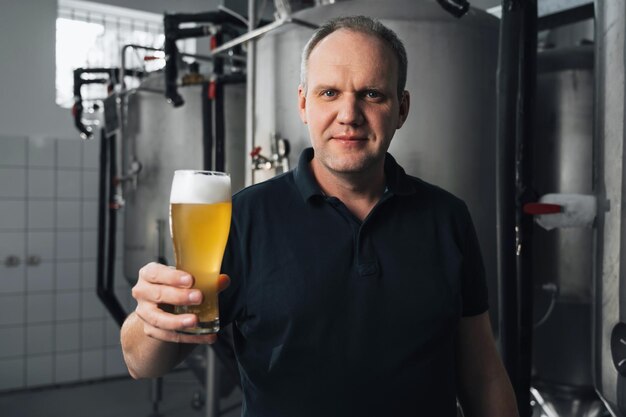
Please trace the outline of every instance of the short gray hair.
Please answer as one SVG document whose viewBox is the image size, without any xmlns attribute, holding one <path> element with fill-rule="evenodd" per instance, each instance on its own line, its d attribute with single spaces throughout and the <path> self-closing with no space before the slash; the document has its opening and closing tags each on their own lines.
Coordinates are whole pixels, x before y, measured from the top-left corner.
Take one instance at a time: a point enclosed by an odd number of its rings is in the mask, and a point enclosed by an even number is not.
<svg viewBox="0 0 626 417">
<path fill-rule="evenodd" d="M 406 85 L 407 71 L 407 54 L 404 46 L 397 34 L 378 21 L 369 17 L 363 16 L 347 16 L 334 18 L 328 21 L 318 28 L 306 44 L 303 51 L 301 59 L 300 82 L 304 88 L 306 94 L 307 78 L 307 68 L 310 55 L 317 44 L 323 39 L 334 32 L 340 29 L 345 29 L 372 35 L 386 42 L 391 48 L 398 61 L 398 97 L 401 98 Z"/>
</svg>

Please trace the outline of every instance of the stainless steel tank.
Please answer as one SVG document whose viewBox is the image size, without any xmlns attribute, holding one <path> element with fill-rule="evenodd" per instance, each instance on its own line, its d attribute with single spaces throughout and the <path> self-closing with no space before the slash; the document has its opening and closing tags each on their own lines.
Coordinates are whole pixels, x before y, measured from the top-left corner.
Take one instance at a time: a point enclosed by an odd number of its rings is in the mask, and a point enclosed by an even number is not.
<svg viewBox="0 0 626 417">
<path fill-rule="evenodd" d="M 131 282 L 135 282 L 139 268 L 163 256 L 169 265 L 175 265 L 169 227 L 169 195 L 174 169 L 203 169 L 202 87 L 198 85 L 180 87 L 179 91 L 186 103 L 177 109 L 167 103 L 163 94 L 140 90 L 142 86 L 162 91 L 163 81 L 160 75 L 147 81 L 133 94 L 127 96 L 126 120 L 124 132 L 123 163 L 126 175 L 131 170 L 134 158 L 142 166 L 135 180 L 126 181 L 124 185 L 124 232 L 123 247 L 124 275 Z M 227 85 L 225 89 L 224 111 L 227 116 L 225 124 L 225 170 L 231 174 L 233 193 L 244 187 L 245 175 L 245 85 Z"/>
<path fill-rule="evenodd" d="M 594 390 L 592 374 L 592 310 L 593 228 L 573 228 L 546 230 L 535 225 L 533 232 L 533 262 L 532 271 L 536 290 L 534 304 L 536 326 L 533 338 L 533 384 L 560 416 L 595 416 L 603 409 Z M 538 56 L 538 65 L 536 107 L 536 133 L 532 148 L 533 160 L 533 187 L 539 196 L 550 193 L 593 194 L 593 133 L 594 53 L 592 45 L 542 51 Z"/>
<path fill-rule="evenodd" d="M 623 246 L 626 229 L 624 207 L 626 170 L 624 164 L 625 76 L 626 72 L 625 57 L 626 5 L 623 0 L 595 0 L 596 30 L 596 54 L 595 129 L 594 164 L 596 168 L 594 188 L 598 201 L 596 244 L 594 272 L 594 319 L 593 323 L 594 357 L 594 379 L 596 389 L 615 416 L 626 416 L 626 386 L 623 381 L 626 376 L 626 330 L 626 274 L 621 261 L 626 261 L 626 253 Z"/>
<path fill-rule="evenodd" d="M 461 19 L 454 18 L 433 1 L 400 0 L 378 1 L 345 1 L 300 11 L 293 16 L 318 25 L 332 17 L 360 14 L 377 18 L 397 33 L 406 45 L 409 63 L 406 89 L 411 93 L 411 107 L 406 125 L 394 135 L 390 151 L 408 173 L 438 185 L 461 197 L 467 202 L 476 225 L 487 271 L 492 319 L 497 324 L 495 197 L 495 153 L 496 75 L 499 21 L 483 11 L 472 9 Z M 313 30 L 290 24 L 266 35 L 257 42 L 255 105 L 255 144 L 269 150 L 272 135 L 277 134 L 290 140 L 292 149 L 291 166 L 295 164 L 300 151 L 309 145 L 308 132 L 298 116 L 297 97 L 301 52 Z M 264 180 L 274 173 L 255 172 L 253 182 Z"/>
</svg>

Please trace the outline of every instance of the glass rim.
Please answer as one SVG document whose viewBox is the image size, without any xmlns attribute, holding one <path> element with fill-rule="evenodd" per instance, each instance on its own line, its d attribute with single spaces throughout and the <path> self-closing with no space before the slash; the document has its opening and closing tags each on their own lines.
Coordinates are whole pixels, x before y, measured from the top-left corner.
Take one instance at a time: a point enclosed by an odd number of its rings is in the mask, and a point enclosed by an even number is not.
<svg viewBox="0 0 626 417">
<path fill-rule="evenodd" d="M 230 176 L 230 174 L 225 172 L 220 171 L 206 170 L 183 169 L 182 169 L 178 170 L 174 170 L 174 174 L 198 174 L 210 176 Z"/>
</svg>

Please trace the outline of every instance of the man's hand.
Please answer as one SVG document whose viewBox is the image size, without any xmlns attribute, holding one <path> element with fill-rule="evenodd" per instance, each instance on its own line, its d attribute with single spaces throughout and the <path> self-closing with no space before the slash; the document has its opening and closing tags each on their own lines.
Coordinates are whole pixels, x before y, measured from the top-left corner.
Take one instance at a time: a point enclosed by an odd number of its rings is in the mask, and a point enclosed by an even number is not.
<svg viewBox="0 0 626 417">
<path fill-rule="evenodd" d="M 198 319 L 195 314 L 186 314 L 176 315 L 171 313 L 171 306 L 180 305 L 199 305 L 202 301 L 202 291 L 193 288 L 194 278 L 184 271 L 174 269 L 170 267 L 156 263 L 150 263 L 141 268 L 137 283 L 132 290 L 132 295 L 137 301 L 136 315 L 143 321 L 143 331 L 147 336 L 162 341 L 180 343 L 205 344 L 213 343 L 216 339 L 216 335 L 212 334 L 206 335 L 194 335 L 182 334 L 175 331 L 195 326 Z M 219 275 L 218 289 L 220 292 L 229 286 L 230 280 L 227 275 Z"/>
</svg>

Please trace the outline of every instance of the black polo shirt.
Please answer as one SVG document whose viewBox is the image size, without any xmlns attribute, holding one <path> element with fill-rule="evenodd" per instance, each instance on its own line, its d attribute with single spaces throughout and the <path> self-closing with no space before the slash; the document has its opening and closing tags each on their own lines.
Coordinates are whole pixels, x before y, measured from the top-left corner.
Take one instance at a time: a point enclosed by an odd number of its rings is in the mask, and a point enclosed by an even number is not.
<svg viewBox="0 0 626 417">
<path fill-rule="evenodd" d="M 387 191 L 362 223 L 336 198 L 323 195 L 309 167 L 313 149 L 303 151 L 296 170 L 242 190 L 233 199 L 233 219 L 222 270 L 231 276 L 231 285 L 220 297 L 221 320 L 225 324 L 234 322 L 234 340 L 244 394 L 244 416 L 254 417 L 359 416 L 456 416 L 456 398 L 454 340 L 459 317 L 479 314 L 487 310 L 487 293 L 481 257 L 474 229 L 466 205 L 448 192 L 406 174 L 389 154 L 385 159 Z"/>
</svg>

